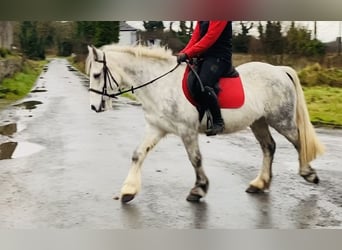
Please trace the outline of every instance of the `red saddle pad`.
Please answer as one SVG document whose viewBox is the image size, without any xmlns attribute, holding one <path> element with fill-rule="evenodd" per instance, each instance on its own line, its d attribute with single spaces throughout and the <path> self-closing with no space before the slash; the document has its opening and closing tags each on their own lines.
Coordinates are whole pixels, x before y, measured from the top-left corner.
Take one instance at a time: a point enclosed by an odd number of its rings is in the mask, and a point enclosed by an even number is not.
<svg viewBox="0 0 342 250">
<path fill-rule="evenodd" d="M 243 86 L 241 81 L 240 76 L 236 77 L 224 77 L 219 80 L 219 85 L 220 91 L 218 95 L 218 101 L 221 108 L 229 108 L 231 109 L 236 108 L 240 108 L 244 103 L 245 98 Z M 182 84 L 183 92 L 189 102 L 196 106 L 196 103 L 191 96 L 188 87 L 187 81 L 190 70 L 188 66 L 184 73 Z"/>
</svg>

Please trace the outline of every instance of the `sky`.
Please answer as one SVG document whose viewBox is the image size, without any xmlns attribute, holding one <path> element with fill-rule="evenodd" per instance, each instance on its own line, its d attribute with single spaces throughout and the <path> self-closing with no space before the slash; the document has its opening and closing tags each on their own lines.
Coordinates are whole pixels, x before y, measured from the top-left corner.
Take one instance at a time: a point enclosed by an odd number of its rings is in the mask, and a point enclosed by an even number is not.
<svg viewBox="0 0 342 250">
<path fill-rule="evenodd" d="M 336 37 L 341 36 L 342 28 L 342 21 L 317 21 L 317 38 L 323 42 L 327 42 L 336 41 Z M 304 27 L 310 30 L 312 30 L 312 35 L 313 33 L 314 25 L 314 21 L 297 21 L 296 24 Z M 143 23 L 143 21 L 127 21 L 128 24 L 138 29 L 144 30 Z M 258 33 L 256 28 L 258 24 L 258 20 L 254 22 L 254 27 L 255 27 L 251 33 L 253 35 L 258 36 Z M 239 26 L 239 21 L 235 21 L 234 29 L 235 33 L 239 31 L 240 24 Z M 283 21 L 282 23 L 284 27 L 290 25 L 290 22 L 286 21 Z M 177 30 L 178 26 L 178 21 L 175 21 L 175 24 L 173 25 L 173 29 Z M 164 21 L 164 24 L 167 29 L 169 26 L 170 21 Z"/>
</svg>

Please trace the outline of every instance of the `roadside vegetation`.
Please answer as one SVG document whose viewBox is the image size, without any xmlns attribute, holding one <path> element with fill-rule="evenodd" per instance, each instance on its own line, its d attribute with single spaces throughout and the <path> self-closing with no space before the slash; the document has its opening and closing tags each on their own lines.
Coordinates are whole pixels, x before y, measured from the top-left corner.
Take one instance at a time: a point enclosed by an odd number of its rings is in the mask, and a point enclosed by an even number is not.
<svg viewBox="0 0 342 250">
<path fill-rule="evenodd" d="M 336 128 L 342 128 L 342 88 L 333 87 L 327 86 L 316 86 L 312 87 L 303 87 L 310 115 L 311 120 L 314 125 L 325 126 Z"/>
<path fill-rule="evenodd" d="M 30 91 L 37 78 L 41 72 L 43 67 L 46 63 L 46 61 L 40 61 L 26 60 L 23 67 L 23 71 L 15 73 L 12 77 L 6 78 L 0 83 L 0 109 L 7 105 L 20 99 L 27 95 Z"/>
<path fill-rule="evenodd" d="M 299 73 L 299 76 L 305 95 L 312 123 L 316 125 L 335 127 L 342 128 L 342 68 L 326 68 L 317 63 L 304 67 Z"/>
</svg>

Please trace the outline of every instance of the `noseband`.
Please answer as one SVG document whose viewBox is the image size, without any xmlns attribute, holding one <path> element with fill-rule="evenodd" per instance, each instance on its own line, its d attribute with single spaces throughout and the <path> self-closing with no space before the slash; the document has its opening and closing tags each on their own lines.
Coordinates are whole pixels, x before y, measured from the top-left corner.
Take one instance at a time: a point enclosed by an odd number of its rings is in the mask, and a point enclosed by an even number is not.
<svg viewBox="0 0 342 250">
<path fill-rule="evenodd" d="M 167 75 L 175 70 L 181 64 L 178 64 L 173 68 L 167 72 L 152 80 L 136 87 L 130 86 L 132 87 L 126 90 L 121 90 L 118 83 L 109 69 L 107 65 L 106 58 L 104 52 L 103 53 L 103 60 L 97 60 L 96 58 L 95 62 L 98 62 L 103 64 L 104 84 L 104 85 L 101 92 L 95 89 L 89 88 L 89 91 L 94 93 L 99 94 L 102 96 L 102 105 L 104 105 L 104 100 L 103 98 L 104 96 L 112 98 L 118 98 L 116 97 L 123 94 L 129 92 L 134 93 L 135 90 L 146 86 L 150 84 Z M 113 90 L 114 90 L 112 82 L 114 82 L 118 89 L 118 92 L 111 94 L 108 93 L 108 84 L 112 91 Z"/>
<path fill-rule="evenodd" d="M 103 69 L 102 69 L 104 76 L 104 84 L 101 92 L 95 89 L 89 88 L 89 91 L 92 92 L 102 95 L 102 97 L 105 96 L 116 98 L 116 96 L 113 96 L 108 93 L 108 87 L 110 87 L 112 91 L 114 88 L 112 83 L 113 81 L 118 88 L 121 92 L 118 82 L 115 79 L 108 67 L 107 64 L 105 54 L 103 56 L 103 60 L 100 60 L 96 59 L 95 62 L 102 63 L 103 65 Z"/>
</svg>

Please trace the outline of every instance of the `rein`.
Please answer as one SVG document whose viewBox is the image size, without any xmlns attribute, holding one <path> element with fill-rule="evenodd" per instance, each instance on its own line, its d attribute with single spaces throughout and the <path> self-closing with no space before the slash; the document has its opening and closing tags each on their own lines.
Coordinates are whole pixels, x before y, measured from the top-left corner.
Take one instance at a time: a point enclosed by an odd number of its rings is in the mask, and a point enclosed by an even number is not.
<svg viewBox="0 0 342 250">
<path fill-rule="evenodd" d="M 146 86 L 162 78 L 176 70 L 180 64 L 178 64 L 170 70 L 167 72 L 143 84 L 139 85 L 135 87 L 132 86 L 132 87 L 126 90 L 121 90 L 118 83 L 115 79 L 107 66 L 105 54 L 103 60 L 95 60 L 96 62 L 103 63 L 104 81 L 104 85 L 102 91 L 102 92 L 95 89 L 89 88 L 89 91 L 92 92 L 105 96 L 112 98 L 117 98 L 117 96 L 130 92 L 134 93 L 134 91 L 138 89 Z M 110 88 L 113 89 L 113 87 L 111 81 L 113 81 L 118 88 L 119 90 L 118 92 L 111 94 L 110 95 L 107 91 L 107 80 L 108 80 Z"/>
</svg>

